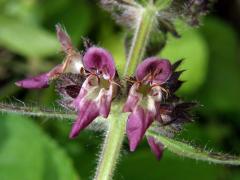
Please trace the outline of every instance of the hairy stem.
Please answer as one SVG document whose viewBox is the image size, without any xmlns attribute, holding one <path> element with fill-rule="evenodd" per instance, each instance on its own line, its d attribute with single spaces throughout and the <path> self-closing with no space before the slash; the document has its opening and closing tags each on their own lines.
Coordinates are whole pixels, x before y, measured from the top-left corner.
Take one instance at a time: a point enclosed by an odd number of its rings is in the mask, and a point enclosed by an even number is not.
<svg viewBox="0 0 240 180">
<path fill-rule="evenodd" d="M 109 125 L 104 142 L 100 156 L 100 158 L 95 176 L 95 180 L 108 180 L 112 179 L 113 174 L 117 161 L 119 157 L 122 144 L 125 135 L 126 117 L 126 113 L 122 113 L 119 115 L 120 111 L 119 110 L 119 105 L 114 111 L 118 113 L 113 113 L 114 117 L 109 119 Z M 144 54 L 149 35 L 153 27 L 156 11 L 154 7 L 149 5 L 145 8 L 140 10 L 140 15 L 131 46 L 127 61 L 124 75 L 131 75 L 135 71 L 136 67 L 141 61 Z"/>
<path fill-rule="evenodd" d="M 125 70 L 124 75 L 132 75 L 134 72 L 138 64 L 141 62 L 144 55 L 146 46 L 149 38 L 150 33 L 152 30 L 154 26 L 153 26 L 155 21 L 156 11 L 155 7 L 151 5 L 149 5 L 145 8 L 143 8 L 138 11 L 140 11 L 137 24 L 133 38 L 125 67 Z"/>
<path fill-rule="evenodd" d="M 53 109 L 36 106 L 32 106 L 24 104 L 14 103 L 8 104 L 10 103 L 4 103 L 0 102 L 0 112 L 4 114 L 4 113 L 9 114 L 15 114 L 28 116 L 35 117 L 39 117 L 47 119 L 64 120 L 62 119 L 71 121 L 75 120 L 77 116 L 75 112 L 70 111 L 66 111 L 62 109 L 58 108 L 51 108 Z M 90 126 L 87 127 L 87 129 L 97 131 L 106 129 L 107 123 L 105 119 L 100 117 L 99 117 L 93 121 Z"/>
<path fill-rule="evenodd" d="M 109 120 L 109 127 L 107 131 L 102 149 L 95 176 L 94 180 L 108 180 L 112 178 L 113 174 L 117 161 L 118 160 L 121 148 L 125 133 L 125 128 L 126 120 L 121 118 L 122 119 L 119 119 L 119 115 L 115 114 L 114 113 L 114 117 Z"/>
</svg>

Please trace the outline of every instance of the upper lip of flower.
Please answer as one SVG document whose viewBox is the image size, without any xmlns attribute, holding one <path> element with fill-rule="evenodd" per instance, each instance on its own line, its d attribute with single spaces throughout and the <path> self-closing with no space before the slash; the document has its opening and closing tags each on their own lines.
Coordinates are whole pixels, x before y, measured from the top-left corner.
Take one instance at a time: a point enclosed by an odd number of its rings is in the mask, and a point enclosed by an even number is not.
<svg viewBox="0 0 240 180">
<path fill-rule="evenodd" d="M 105 50 L 105 49 L 93 46 L 88 49 L 83 58 L 83 60 L 84 68 L 90 72 L 102 77 L 103 78 L 107 80 L 112 79 L 115 77 L 116 70 L 115 67 L 114 61 L 112 55 Z"/>
<path fill-rule="evenodd" d="M 172 73 L 171 65 L 169 61 L 164 59 L 161 59 L 161 60 L 157 57 L 150 57 L 146 59 L 140 64 L 139 64 L 136 70 L 136 74 L 135 75 L 137 80 L 140 81 L 141 81 L 147 84 L 147 83 L 151 83 L 153 85 L 155 84 L 160 85 L 166 82 L 170 77 Z"/>
</svg>

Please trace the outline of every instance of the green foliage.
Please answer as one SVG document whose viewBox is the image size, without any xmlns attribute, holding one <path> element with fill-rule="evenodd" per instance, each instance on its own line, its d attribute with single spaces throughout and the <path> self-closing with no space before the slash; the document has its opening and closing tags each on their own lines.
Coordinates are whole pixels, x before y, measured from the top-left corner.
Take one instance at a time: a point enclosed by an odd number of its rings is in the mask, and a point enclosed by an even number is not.
<svg viewBox="0 0 240 180">
<path fill-rule="evenodd" d="M 25 75 L 30 75 L 29 71 L 37 59 L 46 59 L 46 64 L 38 64 L 33 68 L 35 72 L 49 69 L 53 64 L 61 62 L 62 58 L 56 56 L 60 49 L 54 31 L 54 25 L 59 22 L 63 24 L 76 45 L 81 44 L 81 36 L 86 36 L 95 43 L 108 49 L 113 55 L 119 69 L 123 72 L 126 59 L 124 53 L 123 30 L 116 26 L 109 15 L 104 14 L 96 5 L 98 1 L 52 0 L 30 0 L 1 0 L 0 5 L 0 68 L 1 98 L 14 96 L 21 100 L 25 98 L 36 105 L 51 106 L 56 97 L 52 89 L 32 92 L 16 88 L 13 84 L 16 79 L 21 79 Z M 186 81 L 179 91 L 187 97 L 191 96 L 205 106 L 198 113 L 195 124 L 187 128 L 182 134 L 184 138 L 200 141 L 203 147 L 207 144 L 213 144 L 214 149 L 220 149 L 235 154 L 240 153 L 238 146 L 240 142 L 238 135 L 240 120 L 239 94 L 240 90 L 238 52 L 239 40 L 236 31 L 227 23 L 216 18 L 206 18 L 200 28 L 192 30 L 181 24 L 177 29 L 182 38 L 176 39 L 169 35 L 167 44 L 160 56 L 175 61 L 182 58 L 186 58 L 180 69 L 186 69 L 181 78 Z M 41 130 L 33 120 L 14 115 L 16 116 L 1 116 L 0 125 L 0 179 L 6 180 L 19 179 L 75 179 L 79 178 L 74 168 L 80 172 L 81 178 L 87 179 L 93 175 L 93 169 L 96 164 L 94 155 L 99 148 L 99 142 L 102 137 L 100 133 L 84 131 L 75 141 L 67 138 L 70 126 L 69 121 L 44 121 L 45 132 Z M 158 179 L 210 179 L 240 179 L 239 168 L 234 168 L 223 166 L 213 166 L 203 162 L 178 157 L 166 151 L 161 161 L 157 162 L 147 146 L 141 144 L 135 153 L 128 153 L 128 144 L 124 142 L 123 155 L 117 172 L 116 179 Z M 46 120 L 46 115 L 54 120 L 65 119 L 71 120 L 75 118 L 75 114 L 60 111 L 23 106 L 20 109 L 13 105 L 9 106 L 0 105 L 2 110 L 37 116 L 37 120 Z M 58 143 L 63 145 L 64 150 L 68 152 L 69 158 L 54 140 L 49 138 L 47 134 L 51 134 Z M 170 144 L 169 149 L 177 153 L 181 152 L 178 147 L 171 146 L 171 141 L 167 140 Z M 106 119 L 101 119 L 91 128 L 95 130 L 94 126 L 102 126 Z M 181 144 L 185 150 L 192 150 L 190 146 Z M 32 114 L 27 113 L 33 110 Z"/>
<path fill-rule="evenodd" d="M 49 55 L 55 54 L 60 48 L 60 47 L 55 35 L 50 33 L 43 29 L 39 27 L 27 23 L 21 22 L 15 19 L 4 17 L 5 16 L 0 16 L 0 45 L 10 49 L 12 51 L 28 57 L 43 57 Z"/>
<path fill-rule="evenodd" d="M 209 77 L 203 87 L 200 95 L 203 103 L 208 105 L 209 110 L 226 111 L 239 111 L 240 109 L 239 98 L 240 100 L 240 80 L 239 82 L 240 75 L 238 57 L 238 45 L 237 35 L 235 31 L 226 23 L 216 18 L 210 18 L 205 21 L 206 24 L 201 29 L 202 34 L 204 35 L 207 42 L 210 53 L 209 69 L 208 70 Z"/>
<path fill-rule="evenodd" d="M 185 60 L 180 68 L 181 69 L 186 70 L 181 77 L 182 80 L 186 81 L 182 87 L 181 86 L 180 92 L 184 93 L 184 94 L 196 92 L 201 86 L 204 82 L 206 78 L 207 71 L 208 57 L 208 51 L 206 42 L 202 35 L 196 30 L 185 26 L 181 23 L 178 28 L 182 38 L 177 39 L 169 35 L 167 44 L 160 54 L 160 57 L 172 60 L 174 62 L 180 59 L 184 58 Z"/>
<path fill-rule="evenodd" d="M 66 29 L 75 45 L 79 44 L 82 40 L 81 37 L 86 35 L 86 34 L 89 30 L 89 29 L 93 24 L 95 22 L 93 18 L 93 10 L 89 4 L 86 0 L 78 1 L 71 1 L 61 0 L 59 1 L 47 1 L 43 3 L 41 7 L 42 13 L 44 16 L 43 20 L 46 20 L 48 23 L 50 28 L 54 28 L 52 26 L 58 23 L 61 23 Z"/>
<path fill-rule="evenodd" d="M 149 147 L 137 150 L 136 152 L 129 154 L 125 157 L 123 159 L 119 167 L 119 171 L 118 171 L 116 179 L 121 179 L 121 177 L 128 177 L 128 179 L 146 180 L 146 178 L 153 180 L 165 179 L 172 180 L 193 180 L 191 179 L 198 180 L 211 180 L 216 179 L 220 177 L 225 177 L 224 173 L 228 172 L 224 168 L 215 166 L 200 162 L 198 162 L 188 159 L 184 159 L 177 156 L 171 153 L 167 150 L 165 151 L 161 160 L 157 161 L 154 156 L 150 151 Z M 131 167 L 131 170 L 128 168 Z"/>
<path fill-rule="evenodd" d="M 6 180 L 15 179 L 24 180 L 57 179 L 61 180 L 70 179 L 79 179 L 78 176 L 73 168 L 72 163 L 70 159 L 67 155 L 54 141 L 41 131 L 37 125 L 30 120 L 26 118 L 20 116 L 12 115 L 6 116 L 1 116 L 0 127 L 0 142 L 1 146 L 0 155 L 0 179 Z"/>
</svg>

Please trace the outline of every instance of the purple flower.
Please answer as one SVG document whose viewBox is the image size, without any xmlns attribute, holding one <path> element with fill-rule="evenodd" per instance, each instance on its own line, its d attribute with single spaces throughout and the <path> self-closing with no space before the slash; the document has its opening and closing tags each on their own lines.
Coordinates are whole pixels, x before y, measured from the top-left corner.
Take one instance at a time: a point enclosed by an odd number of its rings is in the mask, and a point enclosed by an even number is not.
<svg viewBox="0 0 240 180">
<path fill-rule="evenodd" d="M 146 131 L 153 122 L 154 120 L 161 121 L 160 106 L 162 99 L 163 94 L 166 90 L 163 89 L 162 85 L 171 77 L 172 71 L 172 66 L 168 60 L 162 60 L 156 57 L 152 57 L 145 59 L 142 63 L 137 66 L 135 77 L 136 81 L 130 89 L 128 97 L 123 109 L 124 112 L 131 112 L 129 116 L 128 115 L 128 120 L 126 129 L 130 147 L 130 151 L 134 151 L 139 143 L 143 137 Z"/>
<path fill-rule="evenodd" d="M 50 71 L 31 78 L 29 78 L 16 82 L 16 85 L 25 88 L 35 89 L 48 87 L 52 79 L 58 79 L 57 84 L 57 89 L 64 98 L 60 102 L 64 107 L 71 108 L 77 111 L 78 116 L 74 124 L 70 134 L 70 138 L 76 137 L 80 131 L 90 124 L 96 117 L 100 116 L 107 118 L 109 114 L 112 100 L 116 93 L 117 86 L 114 80 L 116 72 L 115 65 L 112 55 L 107 51 L 105 49 L 93 46 L 88 48 L 83 57 L 82 57 L 80 53 L 74 49 L 70 38 L 60 25 L 56 25 L 57 36 L 62 48 L 66 55 L 65 60 Z"/>
<path fill-rule="evenodd" d="M 38 75 L 34 77 L 26 78 L 28 79 L 21 80 L 15 83 L 18 86 L 24 88 L 32 89 L 36 89 L 45 88 L 49 86 L 51 80 L 52 80 L 56 78 L 64 72 L 79 73 L 81 73 L 80 72 L 82 68 L 82 60 L 80 53 L 74 50 L 72 43 L 68 35 L 62 28 L 60 25 L 56 25 L 57 36 L 59 41 L 61 45 L 63 50 L 66 54 L 67 55 L 63 63 L 56 66 L 51 70 L 49 72 Z"/>
<path fill-rule="evenodd" d="M 78 112 L 78 116 L 73 126 L 72 130 L 70 134 L 70 138 L 74 138 L 78 135 L 80 131 L 90 124 L 96 117 L 101 116 L 107 118 L 109 114 L 112 100 L 116 90 L 116 84 L 114 83 L 114 79 L 116 71 L 114 62 L 113 58 L 109 52 L 102 48 L 92 46 L 88 49 L 85 54 L 83 58 L 84 69 L 88 72 L 88 76 L 82 85 L 81 89 L 77 97 L 73 101 L 71 105 Z"/>
<path fill-rule="evenodd" d="M 58 75 L 62 73 L 62 65 L 59 65 L 57 66 L 47 73 L 45 73 L 38 75 L 34 77 L 32 77 L 22 80 L 16 82 L 15 84 L 20 87 L 24 88 L 33 89 L 39 89 L 48 87 L 51 80 L 58 76 Z"/>
<path fill-rule="evenodd" d="M 147 137 L 147 141 L 151 149 L 151 150 L 155 155 L 158 160 L 160 160 L 163 154 L 164 149 L 164 145 L 162 143 L 158 142 L 157 143 L 153 137 Z"/>
</svg>

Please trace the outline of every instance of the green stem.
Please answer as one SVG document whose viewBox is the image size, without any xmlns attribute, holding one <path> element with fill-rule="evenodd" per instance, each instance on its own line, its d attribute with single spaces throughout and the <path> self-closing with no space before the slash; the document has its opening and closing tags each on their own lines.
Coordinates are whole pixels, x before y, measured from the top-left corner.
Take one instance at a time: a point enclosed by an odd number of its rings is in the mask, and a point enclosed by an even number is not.
<svg viewBox="0 0 240 180">
<path fill-rule="evenodd" d="M 124 119 L 120 119 L 118 118 L 120 117 L 116 116 L 109 120 L 109 127 L 106 133 L 106 135 L 102 150 L 98 164 L 97 169 L 94 180 L 107 180 L 112 179 L 113 174 L 117 161 L 118 160 L 121 148 L 125 133 L 125 128 L 126 120 Z"/>
<path fill-rule="evenodd" d="M 156 9 L 153 5 L 149 5 L 145 8 L 140 10 L 138 19 L 137 24 L 130 49 L 127 60 L 126 64 L 125 69 L 124 75 L 132 75 L 134 72 L 138 64 L 141 62 L 144 55 L 149 36 L 154 26 L 153 27 L 155 20 L 156 13 Z"/>
<path fill-rule="evenodd" d="M 114 111 L 118 113 L 113 113 L 114 117 L 109 119 L 109 125 L 104 142 L 100 156 L 100 158 L 94 180 L 108 180 L 112 179 L 113 174 L 117 161 L 119 157 L 122 144 L 125 134 L 125 129 L 127 116 L 126 113 L 121 113 L 119 110 L 119 106 L 114 106 L 117 107 Z M 131 75 L 135 71 L 136 67 L 141 61 L 144 54 L 149 35 L 152 30 L 155 17 L 156 11 L 154 7 L 149 5 L 146 8 L 138 10 L 140 11 L 139 15 L 140 15 L 131 46 L 127 61 L 124 75 Z"/>
</svg>

